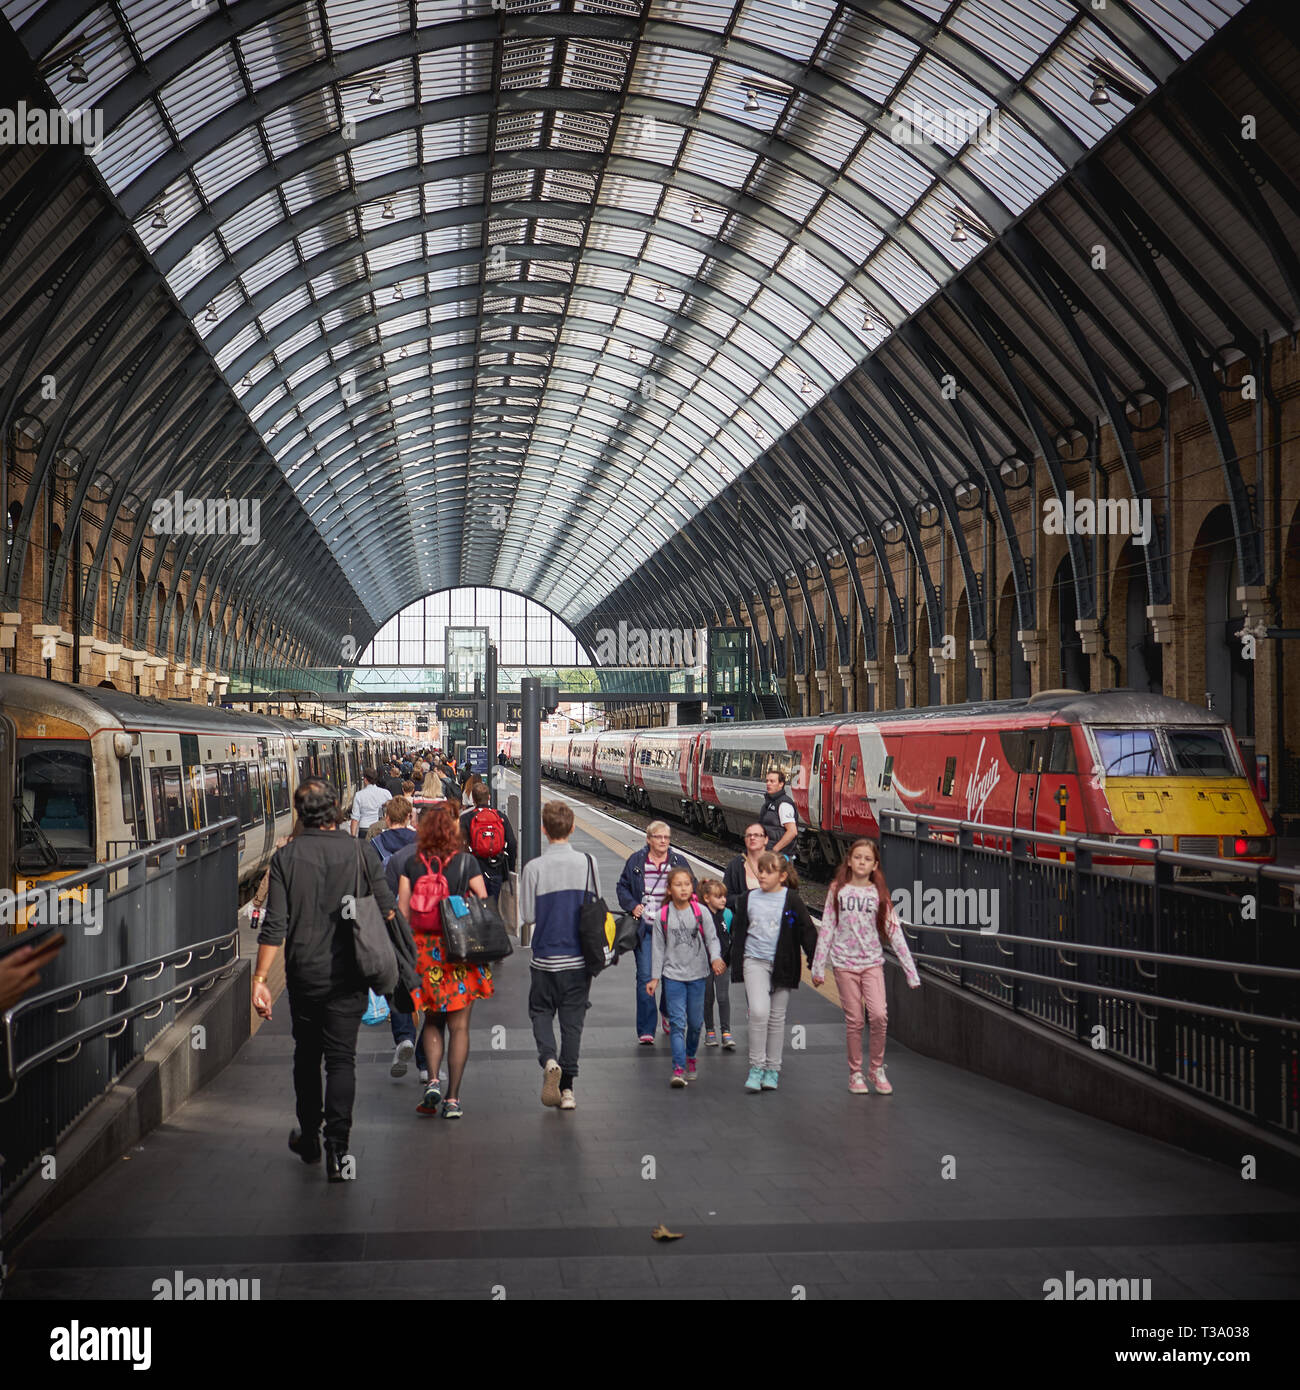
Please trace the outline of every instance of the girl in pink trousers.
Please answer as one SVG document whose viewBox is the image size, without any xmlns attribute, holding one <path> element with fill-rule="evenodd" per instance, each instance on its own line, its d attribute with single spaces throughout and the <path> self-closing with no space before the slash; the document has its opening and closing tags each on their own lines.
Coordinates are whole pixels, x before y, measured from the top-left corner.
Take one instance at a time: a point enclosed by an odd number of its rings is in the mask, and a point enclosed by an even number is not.
<svg viewBox="0 0 1300 1390">
<path fill-rule="evenodd" d="M 870 1021 L 869 1077 L 878 1094 L 887 1095 L 893 1091 L 884 1070 L 887 1017 L 883 946 L 892 947 L 912 988 L 919 988 L 920 980 L 892 902 L 879 860 L 878 842 L 867 838 L 855 841 L 836 874 L 826 899 L 811 972 L 814 985 L 823 984 L 828 957 L 834 972 L 836 985 L 846 1022 L 850 1093 L 867 1094 L 870 1090 L 863 1072 L 862 1041 L 865 1008 Z"/>
</svg>

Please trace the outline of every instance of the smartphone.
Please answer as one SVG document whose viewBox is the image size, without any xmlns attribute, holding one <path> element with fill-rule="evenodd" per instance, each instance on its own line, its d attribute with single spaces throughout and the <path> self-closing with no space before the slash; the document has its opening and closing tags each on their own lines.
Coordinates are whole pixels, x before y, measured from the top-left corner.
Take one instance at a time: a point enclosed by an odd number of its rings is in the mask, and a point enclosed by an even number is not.
<svg viewBox="0 0 1300 1390">
<path fill-rule="evenodd" d="M 469 910 L 466 902 L 463 896 L 459 895 L 451 895 L 449 901 L 451 902 L 454 914 L 458 917 L 464 917 L 469 915 Z"/>
<path fill-rule="evenodd" d="M 25 946 L 34 946 L 36 955 L 40 956 L 57 951 L 64 944 L 66 939 L 54 922 L 35 926 L 0 941 L 0 959 Z"/>
</svg>

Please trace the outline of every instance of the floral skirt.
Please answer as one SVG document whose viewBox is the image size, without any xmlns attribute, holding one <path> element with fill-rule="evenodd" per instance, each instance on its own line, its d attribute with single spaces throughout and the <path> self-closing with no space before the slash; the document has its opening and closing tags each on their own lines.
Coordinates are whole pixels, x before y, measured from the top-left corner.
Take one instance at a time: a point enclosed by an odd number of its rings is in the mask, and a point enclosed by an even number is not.
<svg viewBox="0 0 1300 1390">
<path fill-rule="evenodd" d="M 477 999 L 490 997 L 494 992 L 490 966 L 457 962 L 444 962 L 441 952 L 442 942 L 441 934 L 425 934 L 416 932 L 414 936 L 416 951 L 416 966 L 420 984 L 412 996 L 416 1010 L 434 1012 L 454 1012 L 470 1004 Z"/>
</svg>

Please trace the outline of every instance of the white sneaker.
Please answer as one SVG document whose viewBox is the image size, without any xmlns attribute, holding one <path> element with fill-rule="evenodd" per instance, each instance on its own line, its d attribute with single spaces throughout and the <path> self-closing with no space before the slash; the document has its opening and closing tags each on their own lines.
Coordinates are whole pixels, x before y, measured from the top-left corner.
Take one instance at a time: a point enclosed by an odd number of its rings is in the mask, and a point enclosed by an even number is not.
<svg viewBox="0 0 1300 1390">
<path fill-rule="evenodd" d="M 567 1110 L 571 1111 L 576 1109 L 576 1100 L 572 1089 L 564 1089 L 561 1093 L 561 1098 L 559 1108 L 562 1110 Z"/>
<path fill-rule="evenodd" d="M 542 1105 L 550 1107 L 558 1107 L 562 1100 L 560 1088 L 561 1067 L 556 1060 L 550 1059 L 545 1066 L 541 1097 Z"/>
<path fill-rule="evenodd" d="M 401 1078 L 406 1075 L 409 1063 L 415 1053 L 415 1043 L 410 1040 L 403 1040 L 397 1044 L 390 1069 L 390 1076 L 394 1078 Z"/>
<path fill-rule="evenodd" d="M 429 1080 L 429 1073 L 427 1068 L 421 1067 L 418 1072 L 419 1080 L 423 1083 L 427 1084 Z"/>
</svg>

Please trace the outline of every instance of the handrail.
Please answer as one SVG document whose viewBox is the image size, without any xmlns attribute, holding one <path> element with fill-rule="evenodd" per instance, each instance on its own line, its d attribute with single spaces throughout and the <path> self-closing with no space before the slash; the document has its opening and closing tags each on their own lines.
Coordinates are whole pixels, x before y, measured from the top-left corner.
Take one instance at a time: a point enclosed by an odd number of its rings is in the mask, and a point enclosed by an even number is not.
<svg viewBox="0 0 1300 1390">
<path fill-rule="evenodd" d="M 73 1012 L 87 994 L 94 994 L 98 988 L 120 978 L 123 983 L 116 989 L 103 991 L 110 996 L 123 992 L 133 976 L 142 982 L 157 979 L 171 962 L 176 968 L 185 968 L 191 952 L 205 946 L 238 950 L 239 928 L 235 927 L 220 936 L 70 985 L 27 996 L 0 1015 L 3 1026 L 5 1067 L 0 1076 L 8 1081 L 8 1088 L 0 1097 L 0 1104 L 7 1102 L 15 1093 L 18 1081 L 24 1074 L 61 1053 L 75 1043 L 79 1045 L 121 1022 L 125 1025 L 131 1018 L 159 1004 L 165 1005 L 171 998 L 209 976 L 229 970 L 237 961 L 215 966 L 186 982 L 127 1009 L 111 1011 L 106 1018 L 63 1037 L 15 1066 L 14 1061 L 14 1022 L 20 1015 L 74 994 L 78 996 L 77 1003 L 67 1009 L 55 1009 L 62 1013 Z M 143 973 L 156 965 L 159 969 L 152 975 Z M 174 957 L 187 956 L 186 961 L 176 962 Z"/>
</svg>

